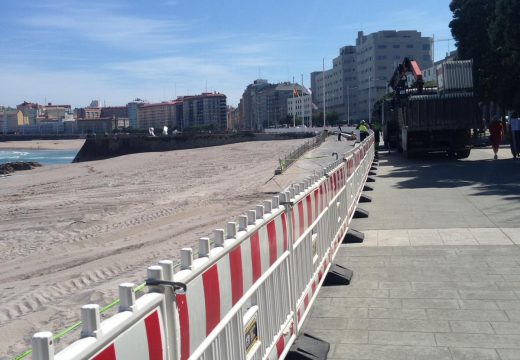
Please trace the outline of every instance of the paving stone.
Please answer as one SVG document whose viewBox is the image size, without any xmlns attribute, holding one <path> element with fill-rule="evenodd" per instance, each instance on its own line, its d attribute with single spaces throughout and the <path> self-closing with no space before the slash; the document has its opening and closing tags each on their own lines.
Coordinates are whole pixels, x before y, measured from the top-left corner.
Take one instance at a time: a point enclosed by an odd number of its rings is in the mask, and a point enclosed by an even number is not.
<svg viewBox="0 0 520 360">
<path fill-rule="evenodd" d="M 496 301 L 498 307 L 503 310 L 520 310 L 520 300 L 500 300 Z"/>
<path fill-rule="evenodd" d="M 414 360 L 451 360 L 452 358 L 449 349 L 445 347 L 423 347 L 401 346 L 371 345 L 354 345 L 340 344 L 334 348 L 334 352 L 330 354 L 329 359 L 346 360 L 401 360 L 405 359 Z"/>
<path fill-rule="evenodd" d="M 513 291 L 491 291 L 481 290 L 477 291 L 469 290 L 460 290 L 459 292 L 461 299 L 468 299 L 491 300 L 514 300 L 518 299 L 516 295 Z"/>
<path fill-rule="evenodd" d="M 455 299 L 402 299 L 402 308 L 415 309 L 439 308 L 444 309 L 459 309 L 459 302 Z"/>
<path fill-rule="evenodd" d="M 368 312 L 368 318 L 389 319 L 427 319 L 426 311 L 423 309 L 385 309 L 371 308 Z"/>
<path fill-rule="evenodd" d="M 380 282 L 379 283 L 379 288 L 382 289 L 405 289 L 410 290 L 411 288 L 411 283 L 409 282 L 394 282 L 386 281 L 382 281 Z"/>
<path fill-rule="evenodd" d="M 306 330 L 314 330 L 312 329 L 320 330 L 347 329 L 348 323 L 348 318 L 338 317 L 333 318 L 319 317 L 314 317 L 314 313 L 311 320 L 310 318 L 309 321 L 306 321 L 304 326 Z"/>
<path fill-rule="evenodd" d="M 516 244 L 520 244 L 520 228 L 501 228 L 501 229 L 508 237 L 508 238 Z"/>
<path fill-rule="evenodd" d="M 477 321 L 449 321 L 450 325 L 453 332 L 460 333 L 481 333 L 494 334 L 493 328 L 489 322 Z"/>
<path fill-rule="evenodd" d="M 501 360 L 520 360 L 520 351 L 517 350 L 519 349 L 499 349 L 497 350 L 500 356 Z"/>
<path fill-rule="evenodd" d="M 328 298 L 331 299 L 330 305 L 335 306 L 344 307 L 367 308 L 379 308 L 394 309 L 398 309 L 402 308 L 402 303 L 401 299 L 372 298 Z"/>
<path fill-rule="evenodd" d="M 383 289 L 369 289 L 351 288 L 343 286 L 341 287 L 331 286 L 333 287 L 322 287 L 320 290 L 320 296 L 324 297 L 341 298 L 366 298 L 370 297 L 377 298 L 389 298 L 389 290 Z"/>
<path fill-rule="evenodd" d="M 392 331 L 401 331 L 424 332 L 451 332 L 448 321 L 413 320 L 403 319 L 348 319 L 348 329 L 367 330 Z"/>
<path fill-rule="evenodd" d="M 520 322 L 520 311 L 518 310 L 507 310 L 505 311 L 508 317 L 511 321 L 515 321 Z M 500 321 L 499 319 L 498 321 Z"/>
<path fill-rule="evenodd" d="M 415 299 L 455 299 L 459 298 L 458 292 L 454 290 L 437 290 L 439 289 L 431 290 L 395 290 L 391 289 L 389 294 L 390 298 L 401 298 L 406 299 L 404 298 Z"/>
<path fill-rule="evenodd" d="M 496 302 L 492 300 L 458 300 L 461 309 L 473 309 L 492 310 L 499 309 Z"/>
<path fill-rule="evenodd" d="M 414 332 L 388 331 L 369 331 L 369 344 L 392 345 L 400 345 L 423 346 L 436 346 L 435 339 L 433 333 Z"/>
<path fill-rule="evenodd" d="M 508 321 L 508 317 L 506 315 L 504 311 L 498 310 L 462 310 L 440 309 L 427 309 L 426 311 L 429 319 L 436 320 L 444 320 L 477 321 Z"/>
<path fill-rule="evenodd" d="M 317 307 L 313 307 L 312 314 L 312 318 L 336 318 L 364 318 L 368 317 L 368 308 L 351 308 L 341 307 L 329 305 L 324 305 Z"/>
<path fill-rule="evenodd" d="M 481 334 L 453 333 L 436 333 L 435 338 L 438 346 L 458 347 L 465 348 L 469 347 L 482 348 L 482 347 L 489 348 L 511 348 L 520 349 L 520 335 L 503 335 Z"/>
<path fill-rule="evenodd" d="M 520 322 L 492 322 L 491 324 L 497 334 L 515 334 L 520 335 Z"/>
<path fill-rule="evenodd" d="M 346 330 L 344 329 L 340 331 L 336 330 L 313 329 L 311 333 L 312 335 L 325 340 L 325 338 L 327 342 L 331 342 L 337 345 L 340 344 L 364 344 L 368 343 L 368 331 L 358 330 Z"/>
<path fill-rule="evenodd" d="M 451 353 L 453 357 L 453 360 L 500 360 L 500 357 L 495 349 L 475 348 L 450 348 Z"/>
</svg>

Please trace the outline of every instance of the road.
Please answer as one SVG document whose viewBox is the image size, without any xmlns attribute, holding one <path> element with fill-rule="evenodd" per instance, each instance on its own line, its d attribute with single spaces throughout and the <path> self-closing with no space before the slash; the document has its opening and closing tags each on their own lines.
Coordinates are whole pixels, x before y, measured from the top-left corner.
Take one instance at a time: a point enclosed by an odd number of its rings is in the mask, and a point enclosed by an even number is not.
<svg viewBox="0 0 520 360">
<path fill-rule="evenodd" d="M 513 159 L 508 149 L 504 148 L 499 151 L 499 160 L 493 160 L 491 149 L 474 149 L 468 159 L 452 160 L 439 156 L 408 161 L 396 153 L 381 152 L 374 190 L 369 194 L 374 201 L 360 206 L 371 213 L 368 219 L 355 219 L 351 227 L 365 234 L 365 243 L 342 245 L 335 261 L 354 270 L 354 278 L 349 286 L 322 288 L 304 330 L 331 343 L 330 359 L 520 359 L 520 161 Z"/>
</svg>

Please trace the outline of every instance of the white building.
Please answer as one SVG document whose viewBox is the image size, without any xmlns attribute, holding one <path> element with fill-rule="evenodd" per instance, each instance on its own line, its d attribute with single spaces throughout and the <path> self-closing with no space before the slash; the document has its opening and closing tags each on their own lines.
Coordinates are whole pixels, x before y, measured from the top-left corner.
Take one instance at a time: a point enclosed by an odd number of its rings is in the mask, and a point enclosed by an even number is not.
<svg viewBox="0 0 520 360">
<path fill-rule="evenodd" d="M 292 116 L 303 120 L 303 124 L 308 126 L 312 126 L 312 95 L 308 92 L 296 97 L 288 98 L 287 101 L 287 107 L 288 115 Z"/>
</svg>

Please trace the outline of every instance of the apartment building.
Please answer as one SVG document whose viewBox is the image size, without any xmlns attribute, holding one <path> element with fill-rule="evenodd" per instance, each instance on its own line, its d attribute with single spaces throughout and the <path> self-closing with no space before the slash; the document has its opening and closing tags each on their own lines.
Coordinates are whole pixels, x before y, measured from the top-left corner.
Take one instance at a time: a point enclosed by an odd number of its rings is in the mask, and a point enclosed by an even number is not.
<svg viewBox="0 0 520 360">
<path fill-rule="evenodd" d="M 409 30 L 402 31 L 387 30 L 365 35 L 362 31 L 358 32 L 355 46 L 345 46 L 340 49 L 340 55 L 333 60 L 333 68 L 325 71 L 318 71 L 311 73 L 311 85 L 313 100 L 321 112 L 325 106 L 327 112 L 332 111 L 339 113 L 342 120 L 352 119 L 357 120 L 370 118 L 369 111 L 375 102 L 387 93 L 387 84 L 394 70 L 406 57 L 416 60 L 421 68 L 425 69 L 432 66 L 432 38 L 422 36 L 420 32 Z"/>
<path fill-rule="evenodd" d="M 5 133 L 14 132 L 18 131 L 19 127 L 24 125 L 24 117 L 22 111 L 16 109 L 8 108 L 0 109 L 0 132 Z"/>
<path fill-rule="evenodd" d="M 308 126 L 312 126 L 312 97 L 310 92 L 305 88 L 306 92 L 302 93 L 298 93 L 298 95 L 287 99 L 287 108 L 288 116 L 294 117 L 297 119 L 301 119 L 303 124 Z"/>
<path fill-rule="evenodd" d="M 213 93 L 203 93 L 200 95 L 186 96 L 182 97 L 183 114 L 182 121 L 182 129 L 206 126 L 212 126 L 216 129 L 223 130 L 227 128 L 227 107 L 226 103 L 227 99 L 226 95 L 215 92 Z"/>
<path fill-rule="evenodd" d="M 265 128 L 280 126 L 281 121 L 286 118 L 289 113 L 288 108 L 288 100 L 292 98 L 295 91 L 301 96 L 310 94 L 309 90 L 299 84 L 295 84 L 288 82 L 273 84 L 268 83 L 268 81 L 263 79 L 257 79 L 252 84 L 248 85 L 242 96 L 239 106 L 239 112 L 241 117 L 240 121 L 243 125 L 245 129 L 250 129 L 259 131 Z"/>
<path fill-rule="evenodd" d="M 163 126 L 167 126 L 170 128 L 180 128 L 182 123 L 182 112 L 183 102 L 179 99 L 174 101 L 170 101 L 158 103 L 149 103 L 141 104 L 138 108 L 138 117 L 137 115 L 138 122 L 137 127 L 146 129 L 152 127 L 158 129 L 162 129 Z"/>
</svg>

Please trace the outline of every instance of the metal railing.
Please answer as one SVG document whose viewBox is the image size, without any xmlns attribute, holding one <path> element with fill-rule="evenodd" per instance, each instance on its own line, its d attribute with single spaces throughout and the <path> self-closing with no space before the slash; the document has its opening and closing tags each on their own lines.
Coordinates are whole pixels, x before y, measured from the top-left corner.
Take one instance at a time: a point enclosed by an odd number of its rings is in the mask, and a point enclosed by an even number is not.
<svg viewBox="0 0 520 360">
<path fill-rule="evenodd" d="M 327 130 L 322 131 L 322 132 L 312 139 L 307 141 L 289 153 L 283 156 L 283 158 L 279 158 L 279 166 L 275 171 L 275 175 L 281 174 L 285 171 L 296 161 L 307 152 L 321 145 L 325 140 L 329 134 Z"/>
</svg>

